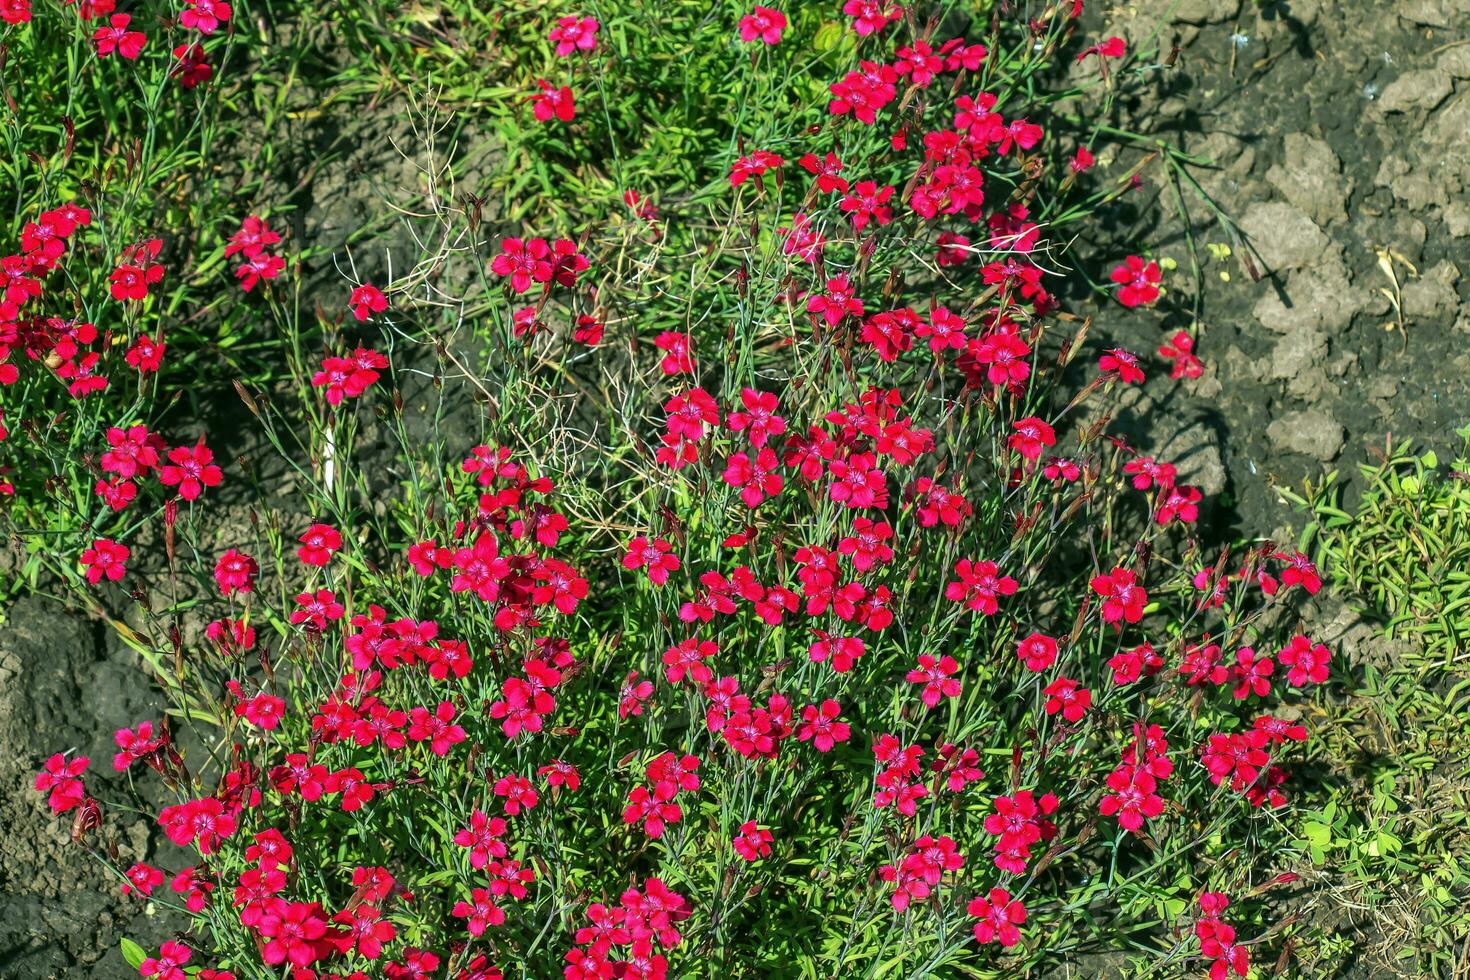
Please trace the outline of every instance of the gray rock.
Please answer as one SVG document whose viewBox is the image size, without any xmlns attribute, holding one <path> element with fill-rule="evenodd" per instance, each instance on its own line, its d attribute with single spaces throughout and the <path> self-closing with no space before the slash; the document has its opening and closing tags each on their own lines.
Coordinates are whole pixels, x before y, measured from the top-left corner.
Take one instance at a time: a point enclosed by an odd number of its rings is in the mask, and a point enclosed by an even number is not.
<svg viewBox="0 0 1470 980">
<path fill-rule="evenodd" d="M 1470 147 L 1470 94 L 1463 94 L 1434 113 L 1424 131 L 1424 137 L 1431 145 L 1456 148 L 1463 152 Z"/>
<path fill-rule="evenodd" d="M 1251 205 L 1239 223 L 1270 272 L 1301 268 L 1320 261 L 1329 244 L 1329 239 L 1311 218 L 1300 209 L 1284 202 L 1258 202 Z"/>
<path fill-rule="evenodd" d="M 1266 290 L 1253 308 L 1253 314 L 1262 325 L 1278 333 L 1313 332 L 1324 329 L 1331 333 L 1338 333 L 1349 324 L 1354 316 L 1370 303 L 1366 294 L 1349 281 L 1345 267 L 1339 261 L 1329 261 L 1314 267 L 1300 270 L 1290 275 L 1280 294 L 1274 289 Z"/>
<path fill-rule="evenodd" d="M 1444 28 L 1463 23 L 1463 17 L 1470 14 L 1470 3 L 1465 0 L 1409 0 L 1398 5 L 1398 13 L 1401 19 L 1415 25 Z"/>
<path fill-rule="evenodd" d="M 1436 62 L 1436 67 L 1440 70 L 1455 78 L 1470 78 L 1470 43 L 1461 43 L 1442 52 Z"/>
<path fill-rule="evenodd" d="M 1452 92 L 1452 82 L 1449 74 L 1436 68 L 1411 71 L 1401 76 L 1384 88 L 1376 103 L 1380 110 L 1387 113 L 1433 110 Z"/>
<path fill-rule="evenodd" d="M 1242 5 L 1241 0 L 1180 0 L 1174 8 L 1174 16 L 1177 21 L 1192 24 L 1220 23 L 1232 20 L 1239 16 Z"/>
<path fill-rule="evenodd" d="M 1288 381 L 1288 393 L 1295 397 L 1305 398 L 1325 386 L 1326 378 L 1323 368 L 1329 352 L 1327 337 L 1323 332 L 1308 328 L 1294 331 L 1285 335 L 1276 343 L 1261 374 L 1272 379 Z"/>
<path fill-rule="evenodd" d="M 1180 482 L 1198 487 L 1206 497 L 1214 497 L 1225 489 L 1227 476 L 1222 459 L 1220 441 L 1214 430 L 1203 424 L 1192 423 L 1182 425 L 1173 435 L 1162 442 L 1160 448 L 1161 456 L 1175 464 Z"/>
<path fill-rule="evenodd" d="M 1421 211 L 1432 206 L 1444 207 L 1448 202 L 1448 196 L 1444 182 L 1429 171 L 1425 166 L 1412 164 L 1399 156 L 1390 154 L 1380 161 L 1374 180 L 1376 186 L 1389 188 L 1396 199 L 1404 203 L 1410 210 Z"/>
<path fill-rule="evenodd" d="M 1470 206 L 1466 202 L 1457 200 L 1450 203 L 1444 210 L 1442 215 L 1446 228 L 1453 237 L 1464 237 L 1470 234 Z"/>
<path fill-rule="evenodd" d="M 1346 203 L 1353 189 L 1353 181 L 1341 175 L 1341 162 L 1326 143 L 1302 133 L 1289 133 L 1284 140 L 1285 158 L 1283 164 L 1271 166 L 1265 179 L 1274 186 L 1289 203 L 1303 211 L 1317 224 L 1324 225 L 1347 217 Z"/>
<path fill-rule="evenodd" d="M 1458 305 L 1458 296 L 1455 288 L 1459 282 L 1460 272 L 1452 262 L 1446 259 L 1424 273 L 1420 278 L 1408 281 L 1402 288 L 1402 299 L 1405 316 L 1412 318 L 1435 319 L 1453 312 Z"/>
<path fill-rule="evenodd" d="M 1325 463 L 1334 460 L 1341 450 L 1344 440 L 1344 427 L 1327 415 L 1313 408 L 1289 413 L 1273 421 L 1267 428 L 1267 438 L 1279 448 L 1309 456 Z"/>
</svg>

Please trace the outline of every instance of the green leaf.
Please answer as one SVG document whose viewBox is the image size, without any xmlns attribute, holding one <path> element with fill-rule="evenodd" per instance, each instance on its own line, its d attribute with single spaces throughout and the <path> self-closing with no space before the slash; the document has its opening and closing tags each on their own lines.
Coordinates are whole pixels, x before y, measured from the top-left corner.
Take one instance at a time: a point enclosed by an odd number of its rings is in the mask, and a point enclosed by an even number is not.
<svg viewBox="0 0 1470 980">
<path fill-rule="evenodd" d="M 120 941 L 121 951 L 125 961 L 132 969 L 137 970 L 147 956 L 146 951 L 136 943 L 129 939 L 123 937 Z"/>
</svg>

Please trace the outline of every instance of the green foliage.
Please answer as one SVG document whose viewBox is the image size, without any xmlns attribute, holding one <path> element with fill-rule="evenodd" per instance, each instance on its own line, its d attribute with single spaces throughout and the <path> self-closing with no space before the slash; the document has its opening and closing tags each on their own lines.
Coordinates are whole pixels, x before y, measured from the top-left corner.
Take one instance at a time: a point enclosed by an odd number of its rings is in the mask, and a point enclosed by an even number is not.
<svg viewBox="0 0 1470 980">
<path fill-rule="evenodd" d="M 1470 599 L 1470 468 L 1464 445 L 1451 465 L 1407 442 L 1387 448 L 1380 461 L 1361 467 L 1361 496 L 1348 507 L 1335 472 L 1295 500 L 1315 518 L 1303 537 L 1315 546 L 1321 567 L 1372 627 L 1353 634 L 1360 641 L 1347 651 L 1354 683 L 1315 752 L 1324 774 L 1321 809 L 1303 815 L 1297 843 L 1328 878 L 1327 905 L 1367 911 L 1358 927 L 1360 943 L 1408 975 L 1446 976 L 1461 959 L 1470 928 L 1470 869 L 1463 858 L 1470 839 Z M 1330 959 L 1333 944 L 1320 939 L 1319 953 Z M 1470 426 L 1458 433 L 1470 441 Z"/>
</svg>

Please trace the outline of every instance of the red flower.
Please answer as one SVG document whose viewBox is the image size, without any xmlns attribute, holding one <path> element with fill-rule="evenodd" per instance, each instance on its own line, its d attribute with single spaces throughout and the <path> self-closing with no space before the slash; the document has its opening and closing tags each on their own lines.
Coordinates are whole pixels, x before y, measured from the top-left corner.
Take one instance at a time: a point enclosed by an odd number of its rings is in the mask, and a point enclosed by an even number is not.
<svg viewBox="0 0 1470 980">
<path fill-rule="evenodd" d="M 491 264 L 492 272 L 497 276 L 510 278 L 512 289 L 517 293 L 522 293 L 529 289 L 532 281 L 544 283 L 550 281 L 552 274 L 550 245 L 543 238 L 533 238 L 528 241 L 519 238 L 512 237 L 501 240 L 501 254 L 495 257 Z"/>
<path fill-rule="evenodd" d="M 809 647 L 809 659 L 813 662 L 819 663 L 831 660 L 833 670 L 838 673 L 845 673 L 851 670 L 855 663 L 865 653 L 865 644 L 860 638 L 831 636 L 823 631 L 813 630 L 817 638 Z"/>
<path fill-rule="evenodd" d="M 1139 366 L 1137 355 L 1116 347 L 1105 352 L 1099 359 L 1099 369 L 1105 373 L 1115 374 L 1123 384 L 1142 384 L 1145 379 L 1145 374 Z"/>
<path fill-rule="evenodd" d="M 170 71 L 170 77 L 177 77 L 183 89 L 191 89 L 208 81 L 213 76 L 213 68 L 207 61 L 203 47 L 197 42 L 177 46 L 173 50 L 174 63 Z"/>
<path fill-rule="evenodd" d="M 737 187 L 752 177 L 759 179 L 763 175 L 770 170 L 781 167 L 784 163 L 783 158 L 769 151 L 759 150 L 750 155 L 741 157 L 732 164 L 729 180 L 732 187 Z"/>
<path fill-rule="evenodd" d="M 799 741 L 810 741 L 819 752 L 825 753 L 831 751 L 837 743 L 846 742 L 850 736 L 850 726 L 845 722 L 839 721 L 841 707 L 837 701 L 830 699 L 825 699 L 820 706 L 808 705 L 803 708 L 801 724 L 796 729 L 796 736 Z"/>
<path fill-rule="evenodd" d="M 236 819 L 234 814 L 228 811 L 219 799 L 212 796 L 166 807 L 160 813 L 159 822 L 172 842 L 181 847 L 195 844 L 202 855 L 209 855 L 216 851 L 221 840 L 234 834 L 236 829 Z"/>
<path fill-rule="evenodd" d="M 1156 793 L 1157 781 L 1149 772 L 1125 763 L 1113 771 L 1106 779 L 1108 790 L 1099 803 L 1099 813 L 1104 816 L 1116 816 L 1122 828 L 1131 832 L 1139 832 L 1146 820 L 1159 816 L 1164 810 L 1164 800 Z"/>
<path fill-rule="evenodd" d="M 1141 491 L 1147 490 L 1155 484 L 1164 489 L 1170 489 L 1175 485 L 1176 469 L 1172 464 L 1157 462 L 1151 455 L 1133 459 L 1124 464 L 1123 472 L 1133 477 L 1131 483 L 1134 488 Z"/>
<path fill-rule="evenodd" d="M 576 767 L 562 760 L 553 760 L 548 765 L 541 767 L 537 770 L 538 775 L 544 776 L 549 786 L 556 787 L 564 785 L 571 791 L 576 791 L 580 785 L 580 772 Z"/>
<path fill-rule="evenodd" d="M 250 593 L 254 586 L 254 577 L 258 572 L 258 565 L 254 557 L 232 548 L 221 555 L 216 564 L 214 571 L 214 576 L 222 595 L 228 596 L 234 593 Z"/>
<path fill-rule="evenodd" d="M 1296 687 L 1324 683 L 1328 680 L 1331 655 L 1329 650 L 1324 644 L 1314 643 L 1304 635 L 1299 634 L 1292 637 L 1288 644 L 1278 652 L 1277 656 L 1281 663 L 1288 666 L 1287 680 L 1290 685 Z"/>
<path fill-rule="evenodd" d="M 915 482 L 912 491 L 917 503 L 920 525 L 926 528 L 938 526 L 956 527 L 973 515 L 973 508 L 964 497 L 928 477 L 922 477 Z"/>
<path fill-rule="evenodd" d="M 953 657 L 946 655 L 936 658 L 926 653 L 918 657 L 917 667 L 909 671 L 905 676 L 906 682 L 924 685 L 921 697 L 923 704 L 930 709 L 935 708 L 943 697 L 956 698 L 961 692 L 961 683 L 952 676 L 959 671 L 959 664 Z"/>
<path fill-rule="evenodd" d="M 1259 697 L 1266 697 L 1270 692 L 1270 678 L 1276 665 L 1269 655 L 1256 656 L 1252 647 L 1242 647 L 1237 652 L 1237 662 L 1230 669 L 1229 682 L 1233 684 L 1233 696 L 1235 700 L 1243 700 L 1253 694 Z"/>
<path fill-rule="evenodd" d="M 1068 723 L 1075 723 L 1081 720 L 1091 705 L 1091 693 L 1088 689 L 1080 687 L 1079 681 L 1063 677 L 1053 681 L 1044 688 L 1043 692 L 1047 697 L 1044 709 L 1047 715 L 1052 716 L 1060 712 Z"/>
<path fill-rule="evenodd" d="M 346 613 L 343 604 L 337 601 L 335 593 L 327 589 L 319 589 L 315 593 L 304 592 L 293 597 L 299 608 L 290 612 L 289 621 L 294 625 L 304 625 L 306 629 L 317 632 L 325 630 L 328 622 L 338 620 Z"/>
<path fill-rule="evenodd" d="M 1126 43 L 1123 38 L 1114 36 L 1099 44 L 1090 47 L 1081 52 L 1076 58 L 1077 62 L 1081 62 L 1089 56 L 1095 54 L 1102 58 L 1123 58 L 1126 54 Z"/>
<path fill-rule="evenodd" d="M 1160 345 L 1158 349 L 1159 355 L 1173 362 L 1170 378 L 1177 380 L 1182 378 L 1193 379 L 1200 377 L 1203 372 L 1202 362 L 1193 352 L 1196 340 L 1186 331 L 1179 330 L 1165 343 Z"/>
<path fill-rule="evenodd" d="M 843 169 L 842 162 L 835 152 L 828 152 L 824 160 L 813 153 L 806 154 L 798 162 L 802 168 L 817 176 L 818 189 L 825 194 L 836 192 L 846 193 L 849 188 L 848 181 L 840 176 Z"/>
<path fill-rule="evenodd" d="M 507 847 L 502 838 L 507 828 L 506 821 L 497 817 L 489 817 L 477 808 L 471 813 L 470 826 L 457 831 L 453 839 L 456 845 L 469 849 L 471 866 L 477 870 L 485 868 L 492 857 L 504 858 L 507 854 Z"/>
<path fill-rule="evenodd" d="M 319 942 L 326 935 L 328 926 L 325 914 L 317 903 L 279 901 L 271 904 L 255 927 L 265 941 L 261 949 L 261 956 L 265 963 L 272 966 L 287 962 L 299 970 L 303 970 L 327 952 Z"/>
<path fill-rule="evenodd" d="M 1014 423 L 1014 433 L 1008 438 L 1008 445 L 1019 452 L 1024 458 L 1034 461 L 1040 458 L 1043 449 L 1055 446 L 1055 435 L 1051 426 L 1039 418 L 1027 417 Z"/>
<path fill-rule="evenodd" d="M 537 84 L 540 88 L 540 93 L 531 96 L 534 116 L 539 122 L 548 122 L 554 118 L 564 122 L 571 122 L 575 117 L 575 98 L 569 86 L 557 87 L 543 79 L 537 79 Z"/>
<path fill-rule="evenodd" d="M 1004 947 L 1016 946 L 1020 939 L 1020 933 L 1017 927 L 1026 921 L 1026 909 L 1020 901 L 1013 900 L 1009 892 L 1001 888 L 994 888 L 985 896 L 978 896 L 970 900 L 966 910 L 969 915 L 979 920 L 974 926 L 974 935 L 977 943 L 986 944 L 997 941 Z"/>
<path fill-rule="evenodd" d="M 963 602 L 970 609 L 987 616 L 995 615 L 998 610 L 998 597 L 1012 595 L 1018 590 L 1018 582 L 1013 578 L 1000 574 L 998 567 L 994 562 L 962 559 L 955 564 L 955 572 L 960 579 L 946 584 L 945 598 L 953 602 Z"/>
<path fill-rule="evenodd" d="M 1288 564 L 1282 571 L 1280 578 L 1283 585 L 1290 587 L 1299 585 L 1310 595 L 1317 594 L 1322 584 L 1317 568 L 1306 555 L 1300 552 L 1296 552 L 1290 555 L 1283 553 L 1275 553 L 1271 557 L 1285 560 Z"/>
<path fill-rule="evenodd" d="M 367 320 L 371 313 L 381 313 L 387 310 L 389 305 L 387 299 L 381 290 L 369 283 L 365 283 L 354 288 L 351 293 L 348 304 L 352 306 L 355 319 L 361 322 Z"/>
<path fill-rule="evenodd" d="M 718 646 L 710 641 L 702 641 L 694 636 L 671 647 L 664 653 L 662 661 L 665 666 L 665 676 L 667 681 L 672 684 L 680 683 L 686 676 L 694 682 L 701 685 L 709 683 L 713 678 L 713 673 L 705 661 L 718 653 Z"/>
<path fill-rule="evenodd" d="M 318 567 L 325 567 L 335 552 L 342 547 L 342 539 L 340 533 L 333 527 L 323 524 L 312 524 L 299 538 L 301 546 L 297 551 L 298 558 L 303 564 Z"/>
<path fill-rule="evenodd" d="M 1102 618 L 1105 623 L 1117 623 L 1121 620 L 1136 624 L 1142 617 L 1148 598 L 1146 590 L 1138 584 L 1136 574 L 1128 569 L 1116 568 L 1107 574 L 1095 576 L 1090 583 L 1092 591 L 1103 598 Z"/>
<path fill-rule="evenodd" d="M 205 445 L 202 438 L 194 447 L 180 446 L 169 450 L 166 463 L 159 469 L 159 480 L 165 486 L 177 486 L 179 495 L 186 501 L 197 500 L 204 488 L 218 486 L 222 479 L 222 471 L 213 461 L 213 454 Z"/>
<path fill-rule="evenodd" d="M 0 0 L 0 21 L 12 25 L 19 25 L 27 23 L 31 20 L 31 13 L 30 0 Z"/>
<path fill-rule="evenodd" d="M 1126 258 L 1123 264 L 1116 267 L 1111 274 L 1112 281 L 1120 285 L 1118 300 L 1125 306 L 1130 308 L 1153 303 L 1160 295 L 1158 284 L 1162 279 L 1158 263 L 1151 261 L 1146 263 L 1140 256 L 1132 255 Z"/>
<path fill-rule="evenodd" d="M 141 334 L 125 352 L 125 361 L 141 374 L 156 373 L 161 367 L 166 345 L 146 334 Z"/>
<path fill-rule="evenodd" d="M 1163 665 L 1163 659 L 1156 652 L 1150 643 L 1145 642 L 1128 650 L 1115 654 L 1106 664 L 1113 673 L 1114 684 L 1123 685 L 1134 683 L 1143 676 L 1155 674 Z"/>
<path fill-rule="evenodd" d="M 179 22 L 182 27 L 198 30 L 201 35 L 208 36 L 214 33 L 222 23 L 229 21 L 232 13 L 230 4 L 221 0 L 184 0 L 185 8 L 179 15 Z"/>
<path fill-rule="evenodd" d="M 245 292 L 249 293 L 260 280 L 274 280 L 285 267 L 284 258 L 262 252 L 253 254 L 247 254 L 245 263 L 237 267 L 235 274 Z"/>
<path fill-rule="evenodd" d="M 786 420 L 776 413 L 778 408 L 778 398 L 774 393 L 760 392 L 750 388 L 743 388 L 741 394 L 742 410 L 732 411 L 727 415 L 726 424 L 732 432 L 748 432 L 749 443 L 757 448 L 765 446 L 771 437 L 783 434 L 786 430 Z"/>
<path fill-rule="evenodd" d="M 132 18 L 126 14 L 114 14 L 109 21 L 109 26 L 100 28 L 95 31 L 93 37 L 99 57 L 106 57 L 115 51 L 127 60 L 136 60 L 147 40 L 143 33 L 127 30 Z"/>
<path fill-rule="evenodd" d="M 1032 349 L 1021 337 L 1010 333 L 995 333 L 972 342 L 970 352 L 977 363 L 987 365 L 986 377 L 990 384 L 1000 386 L 1020 386 L 1029 378 L 1031 371 L 1030 357 Z"/>
<path fill-rule="evenodd" d="M 644 704 L 653 695 L 654 686 L 649 680 L 638 681 L 638 674 L 635 670 L 626 677 L 619 693 L 619 703 L 618 714 L 620 719 L 642 715 Z"/>
<path fill-rule="evenodd" d="M 93 541 L 92 545 L 83 552 L 80 561 L 86 568 L 85 576 L 90 584 L 97 584 L 104 578 L 115 583 L 122 578 L 126 570 L 125 564 L 130 556 L 130 549 L 126 546 L 106 538 L 100 538 Z"/>
<path fill-rule="evenodd" d="M 1199 513 L 1198 505 L 1203 498 L 1200 490 L 1191 486 L 1168 487 L 1168 489 L 1154 516 L 1159 525 L 1165 526 L 1177 520 L 1183 523 L 1193 523 L 1198 519 Z"/>
<path fill-rule="evenodd" d="M 473 888 L 471 892 L 471 899 L 467 902 L 463 900 L 456 903 L 451 914 L 457 917 L 467 919 L 466 928 L 472 937 L 480 937 L 490 926 L 503 924 L 506 918 L 504 910 L 495 903 L 489 890 L 484 888 Z"/>
<path fill-rule="evenodd" d="M 550 40 L 556 43 L 555 53 L 559 57 L 567 57 L 578 51 L 587 52 L 595 51 L 600 24 L 594 17 L 565 16 L 558 19 L 556 26 L 552 28 L 548 36 Z"/>
<path fill-rule="evenodd" d="M 413 707 L 410 712 L 410 724 L 406 734 L 409 739 L 418 742 L 429 741 L 432 754 L 440 757 L 447 755 L 452 746 L 465 740 L 466 734 L 462 727 L 453 723 L 456 716 L 456 709 L 450 701 L 441 701 L 432 713 L 425 707 Z"/>
<path fill-rule="evenodd" d="M 1017 655 L 1028 670 L 1038 673 L 1045 671 L 1054 663 L 1057 655 L 1057 642 L 1052 638 L 1040 633 L 1034 632 L 1018 643 Z"/>
<path fill-rule="evenodd" d="M 86 798 L 86 794 L 81 777 L 89 765 L 89 757 L 77 756 L 69 760 L 61 753 L 49 757 L 45 762 L 42 771 L 37 774 L 33 784 L 36 791 L 49 794 L 47 802 L 52 811 L 58 814 L 80 807 Z"/>
<path fill-rule="evenodd" d="M 740 826 L 732 842 L 733 848 L 738 856 L 747 862 L 754 862 L 762 858 L 770 856 L 773 837 L 770 830 L 759 828 L 755 821 L 747 821 Z"/>
<path fill-rule="evenodd" d="M 497 779 L 492 788 L 494 795 L 504 798 L 503 809 L 507 816 L 516 816 L 523 810 L 533 810 L 539 801 L 539 797 L 530 781 L 518 775 L 508 775 Z"/>
<path fill-rule="evenodd" d="M 140 976 L 154 980 L 186 980 L 187 975 L 182 966 L 191 959 L 193 950 L 183 943 L 171 941 L 162 943 L 158 955 L 144 958 L 138 965 Z"/>
<path fill-rule="evenodd" d="M 654 585 L 662 585 L 666 583 L 671 572 L 679 569 L 681 564 L 678 556 L 672 553 L 673 544 L 662 538 L 656 538 L 651 541 L 646 536 L 640 535 L 632 540 L 622 562 L 624 568 L 630 570 L 646 568 L 649 579 Z"/>
<path fill-rule="evenodd" d="M 358 398 L 381 377 L 380 371 L 389 367 L 387 358 L 372 349 L 357 348 L 351 357 L 327 356 L 322 363 L 322 369 L 314 373 L 311 382 L 314 387 L 326 387 L 326 401 L 332 405 L 340 405 L 345 398 Z"/>
<path fill-rule="evenodd" d="M 397 937 L 397 929 L 392 923 L 382 919 L 379 908 L 365 902 L 352 909 L 341 911 L 332 920 L 345 928 L 345 935 L 339 935 L 333 938 L 333 944 L 339 952 L 350 955 L 354 948 L 365 958 L 371 960 L 379 958 L 382 954 L 384 945 Z"/>
<path fill-rule="evenodd" d="M 775 45 L 781 40 L 782 32 L 787 25 L 787 18 L 781 11 L 757 5 L 752 12 L 743 16 L 739 22 L 739 35 L 742 41 L 749 43 L 759 40 L 768 45 Z"/>
<path fill-rule="evenodd" d="M 124 252 L 123 260 L 110 276 L 112 298 L 117 300 L 140 301 L 147 297 L 149 286 L 162 280 L 164 273 L 163 266 L 154 261 L 163 244 L 160 239 L 151 239 L 131 246 Z M 112 20 L 127 19 L 127 15 L 118 15 Z"/>
<path fill-rule="evenodd" d="M 799 212 L 793 215 L 790 226 L 777 228 L 777 234 L 785 239 L 782 249 L 784 255 L 794 256 L 802 262 L 815 263 L 822 253 L 826 243 L 826 238 L 822 233 L 812 227 L 811 217 L 804 213 Z"/>
<path fill-rule="evenodd" d="M 896 21 L 902 17 L 902 8 L 889 0 L 847 0 L 842 9 L 843 14 L 854 19 L 853 29 L 860 36 L 866 36 L 882 30 L 891 22 Z"/>
<path fill-rule="evenodd" d="M 780 493 L 784 485 L 783 477 L 777 470 L 779 462 L 773 449 L 766 447 L 759 450 L 754 459 L 742 452 L 733 454 L 728 460 L 723 478 L 728 485 L 740 489 L 741 500 L 751 509 L 758 507 L 766 498 Z"/>
</svg>

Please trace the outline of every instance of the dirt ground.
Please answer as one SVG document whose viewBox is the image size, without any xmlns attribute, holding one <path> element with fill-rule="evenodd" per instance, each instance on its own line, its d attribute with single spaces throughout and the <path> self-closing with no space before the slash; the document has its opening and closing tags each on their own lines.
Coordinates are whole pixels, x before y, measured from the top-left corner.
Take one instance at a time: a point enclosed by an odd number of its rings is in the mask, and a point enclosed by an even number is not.
<svg viewBox="0 0 1470 980">
<path fill-rule="evenodd" d="M 1454 429 L 1470 421 L 1470 178 L 1470 0 L 1321 1 L 1144 0 L 1093 8 L 1091 13 L 1139 50 L 1162 17 L 1173 12 L 1163 35 L 1181 46 L 1178 61 L 1145 95 L 1122 107 L 1124 119 L 1219 167 L 1193 171 L 1204 190 L 1247 234 L 1263 278 L 1252 282 L 1238 255 L 1218 257 L 1209 249 L 1231 240 L 1198 196 L 1182 196 L 1203 271 L 1201 354 L 1207 374 L 1159 396 L 1172 423 L 1137 433 L 1147 447 L 1179 462 L 1183 478 L 1226 498 L 1213 530 L 1222 540 L 1238 534 L 1287 536 L 1301 521 L 1274 491 L 1335 467 L 1348 474 L 1390 435 L 1453 450 Z M 28 784 L 47 754 L 74 747 L 93 758 L 93 772 L 110 772 L 110 731 L 158 712 L 130 655 L 102 626 L 71 617 L 43 599 L 25 599 L 5 609 L 0 635 L 0 939 L 0 976 L 19 980 L 132 976 L 116 953 L 119 937 L 156 942 L 164 929 L 73 847 Z M 382 180 L 412 181 L 397 154 L 363 152 L 332 186 L 311 187 L 295 233 L 300 241 L 345 241 Z M 1157 170 L 1150 170 L 1143 189 L 1108 216 L 1112 243 L 1130 242 L 1178 262 L 1168 281 L 1176 295 L 1193 290 L 1180 206 Z M 1099 335 L 1148 353 L 1193 317 L 1180 311 L 1140 313 L 1110 307 L 1098 312 Z M 144 836 L 128 841 L 138 859 L 148 858 L 157 842 Z"/>
<path fill-rule="evenodd" d="M 1178 198 L 1158 169 L 1149 170 L 1143 194 L 1157 194 L 1157 207 L 1125 201 L 1118 206 L 1111 238 L 1149 247 L 1179 264 L 1166 281 L 1179 293 L 1194 293 L 1183 213 L 1192 227 L 1204 279 L 1199 352 L 1208 366 L 1203 379 L 1178 385 L 1163 408 L 1174 420 L 1153 448 L 1182 461 L 1181 471 L 1209 492 L 1225 491 L 1229 530 L 1255 536 L 1301 525 L 1274 490 L 1338 468 L 1347 476 L 1390 436 L 1453 451 L 1459 445 L 1453 431 L 1470 417 L 1470 200 L 1470 0 L 1327 3 L 1316 0 L 1259 3 L 1237 0 L 1146 0 L 1102 11 L 1108 27 L 1142 50 L 1159 17 L 1172 8 L 1175 20 L 1161 38 L 1180 45 L 1178 62 L 1147 95 L 1124 107 L 1123 120 L 1217 166 L 1191 169 L 1203 190 L 1245 233 L 1262 280 L 1252 282 L 1236 248 L 1219 258 L 1209 248 L 1232 243 L 1207 204 L 1187 186 Z M 1100 332 L 1149 353 L 1193 316 L 1113 309 L 1100 313 Z"/>
</svg>

